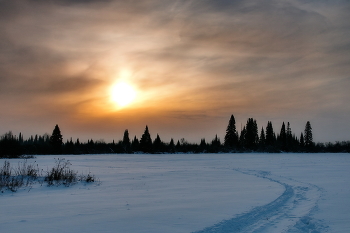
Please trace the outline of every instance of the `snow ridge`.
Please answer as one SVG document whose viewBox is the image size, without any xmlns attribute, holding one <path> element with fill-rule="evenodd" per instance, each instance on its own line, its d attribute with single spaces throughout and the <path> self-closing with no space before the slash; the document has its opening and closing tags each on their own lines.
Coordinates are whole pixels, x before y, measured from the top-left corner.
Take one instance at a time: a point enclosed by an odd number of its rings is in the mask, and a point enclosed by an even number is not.
<svg viewBox="0 0 350 233">
<path fill-rule="evenodd" d="M 326 227 L 319 221 L 315 221 L 311 216 L 311 212 L 317 208 L 317 203 L 321 196 L 322 190 L 315 185 L 301 182 L 288 178 L 280 176 L 273 176 L 270 172 L 253 170 L 232 169 L 247 175 L 253 175 L 260 178 L 269 180 L 284 186 L 285 190 L 277 199 L 265 205 L 256 207 L 250 211 L 228 220 L 224 220 L 212 226 L 206 228 L 194 233 L 215 233 L 238 232 L 253 232 L 257 233 L 262 232 L 290 233 L 299 232 L 310 232 L 315 233 L 328 231 Z"/>
</svg>

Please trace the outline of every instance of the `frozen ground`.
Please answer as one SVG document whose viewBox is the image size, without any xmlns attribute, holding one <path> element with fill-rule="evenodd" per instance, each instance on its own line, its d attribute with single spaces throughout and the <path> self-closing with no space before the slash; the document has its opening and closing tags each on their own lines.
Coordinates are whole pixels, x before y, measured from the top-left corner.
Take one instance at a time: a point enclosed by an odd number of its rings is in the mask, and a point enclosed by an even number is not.
<svg viewBox="0 0 350 233">
<path fill-rule="evenodd" d="M 74 169 L 86 174 L 90 171 L 102 180 L 100 184 L 78 184 L 71 187 L 49 187 L 37 185 L 12 193 L 8 191 L 0 194 L 0 233 L 26 232 L 124 232 L 130 233 L 149 232 L 156 233 L 195 232 L 199 233 L 212 232 L 284 232 L 288 233 L 301 232 L 350 232 L 350 154 L 250 154 L 146 155 L 91 155 L 59 156 L 70 160 Z M 35 160 L 45 170 L 53 166 L 55 156 L 38 156 Z M 17 160 L 11 160 L 11 165 L 16 165 Z M 1 165 L 5 160 L 0 160 Z"/>
</svg>

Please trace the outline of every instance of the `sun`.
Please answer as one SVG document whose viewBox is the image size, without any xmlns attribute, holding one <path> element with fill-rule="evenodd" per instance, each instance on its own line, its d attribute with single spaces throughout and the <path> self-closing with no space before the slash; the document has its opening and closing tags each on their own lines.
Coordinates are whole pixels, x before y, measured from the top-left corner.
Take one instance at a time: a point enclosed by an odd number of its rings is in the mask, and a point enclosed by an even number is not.
<svg viewBox="0 0 350 233">
<path fill-rule="evenodd" d="M 134 100 L 137 94 L 137 93 L 134 87 L 131 85 L 125 82 L 119 82 L 115 84 L 114 84 L 111 89 L 111 100 L 117 104 L 119 108 L 123 108 L 131 104 Z"/>
</svg>

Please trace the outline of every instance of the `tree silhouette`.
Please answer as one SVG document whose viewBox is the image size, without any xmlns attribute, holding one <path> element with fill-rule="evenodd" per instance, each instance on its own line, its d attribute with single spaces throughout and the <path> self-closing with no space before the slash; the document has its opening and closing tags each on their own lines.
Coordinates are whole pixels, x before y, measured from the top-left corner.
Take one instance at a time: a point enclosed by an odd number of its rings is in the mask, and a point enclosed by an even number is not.
<svg viewBox="0 0 350 233">
<path fill-rule="evenodd" d="M 153 143 L 153 147 L 154 151 L 158 152 L 162 152 L 161 151 L 163 148 L 163 143 L 160 138 L 158 134 L 157 135 L 157 136 Z"/>
<path fill-rule="evenodd" d="M 186 153 L 213 152 L 211 153 L 232 151 L 232 148 L 236 149 L 241 152 L 256 151 L 277 152 L 281 151 L 302 152 L 350 152 L 350 141 L 346 141 L 333 143 L 314 143 L 311 123 L 307 121 L 305 129 L 300 135 L 299 140 L 292 132 L 289 121 L 287 124 L 282 123 L 282 126 L 277 138 L 273 130 L 272 123 L 268 121 L 266 128 L 262 127 L 259 138 L 256 120 L 249 118 L 246 125 L 241 127 L 241 131 L 239 137 L 236 129 L 235 117 L 231 115 L 226 131 L 224 144 L 222 145 L 217 135 L 211 142 L 207 143 L 204 138 L 197 144 L 188 142 L 183 138 L 177 141 L 176 146 L 173 139 L 168 143 L 163 143 L 158 134 L 153 142 L 147 124 L 140 141 L 136 137 L 130 142 L 128 129 L 124 131 L 123 139 L 115 143 L 105 143 L 102 139 L 97 141 L 90 139 L 86 142 L 80 142 L 78 137 L 74 143 L 72 137 L 64 144 L 60 129 L 56 124 L 51 136 L 47 134 L 42 135 L 34 134 L 27 139 L 23 139 L 23 134 L 20 132 L 18 137 L 9 132 L 0 137 L 0 157 L 17 157 L 21 155 L 48 154 L 56 154 L 67 153 L 72 154 L 119 153 L 143 151 L 147 153 L 154 152 L 167 152 L 172 153 L 177 151 Z"/>
<path fill-rule="evenodd" d="M 285 151 L 287 146 L 286 147 L 287 139 L 287 135 L 285 125 L 283 121 L 280 133 L 279 138 L 280 149 L 283 151 Z"/>
<path fill-rule="evenodd" d="M 199 147 L 199 151 L 201 152 L 205 152 L 207 148 L 207 144 L 205 140 L 205 138 L 201 139 L 201 141 Z"/>
<path fill-rule="evenodd" d="M 268 146 L 272 147 L 274 145 L 275 139 L 272 123 L 271 121 L 268 121 L 266 129 L 266 134 L 265 145 Z"/>
<path fill-rule="evenodd" d="M 309 148 L 313 146 L 313 140 L 312 129 L 311 125 L 309 121 L 307 121 L 304 132 L 304 137 L 305 147 Z"/>
<path fill-rule="evenodd" d="M 244 148 L 245 146 L 245 142 L 246 144 L 245 139 L 246 133 L 247 131 L 245 125 L 241 131 L 239 138 L 239 143 L 240 147 Z"/>
<path fill-rule="evenodd" d="M 286 145 L 287 151 L 290 151 L 294 145 L 294 137 L 293 137 L 289 121 L 287 124 L 286 137 Z"/>
<path fill-rule="evenodd" d="M 9 132 L 0 137 L 0 158 L 3 157 L 15 158 L 21 155 L 21 149 L 19 140 L 13 135 L 11 131 L 9 131 Z"/>
<path fill-rule="evenodd" d="M 234 148 L 238 146 L 238 137 L 236 129 L 235 120 L 234 116 L 232 115 L 231 115 L 228 126 L 227 125 L 226 134 L 224 140 L 224 145 L 227 147 Z"/>
<path fill-rule="evenodd" d="M 260 148 L 264 148 L 265 144 L 265 139 L 266 141 L 265 136 L 264 128 L 262 126 L 260 135 L 259 140 L 259 146 Z"/>
<path fill-rule="evenodd" d="M 303 133 L 301 133 L 300 138 L 300 143 L 299 143 L 301 148 L 304 148 L 305 147 L 305 143 Z"/>
<path fill-rule="evenodd" d="M 64 147 L 63 152 L 66 154 L 74 154 L 75 152 L 74 148 L 75 150 L 75 148 L 74 144 L 72 140 L 72 139 L 71 137 L 69 142 L 67 138 L 67 140 L 65 144 L 64 143 Z"/>
<path fill-rule="evenodd" d="M 246 125 L 246 132 L 244 140 L 245 140 L 245 147 L 248 149 L 252 149 L 252 150 L 256 149 L 257 146 L 259 141 L 258 133 L 258 129 L 256 121 L 252 118 L 249 118 Z"/>
<path fill-rule="evenodd" d="M 147 124 L 144 132 L 141 138 L 140 143 L 140 150 L 147 153 L 152 152 L 152 141 L 149 131 Z"/>
<path fill-rule="evenodd" d="M 170 153 L 174 153 L 175 151 L 175 146 L 173 138 L 172 137 L 168 146 L 168 149 Z"/>
<path fill-rule="evenodd" d="M 131 148 L 131 144 L 129 136 L 129 133 L 127 129 L 124 132 L 122 144 L 123 148 L 126 153 L 129 153 Z"/>
<path fill-rule="evenodd" d="M 24 140 L 23 141 L 23 136 L 21 132 L 20 132 L 19 136 L 19 140 L 18 138 L 20 144 L 22 144 Z"/>
<path fill-rule="evenodd" d="M 181 152 L 181 145 L 179 140 L 178 140 L 175 147 L 176 152 Z"/>
<path fill-rule="evenodd" d="M 138 151 L 139 149 L 140 144 L 139 141 L 136 136 L 135 136 L 133 140 L 132 139 L 131 147 L 132 151 Z"/>
<path fill-rule="evenodd" d="M 215 137 L 212 141 L 210 147 L 211 152 L 218 152 L 220 148 L 221 144 L 220 137 L 219 139 L 217 135 L 215 135 Z"/>
<path fill-rule="evenodd" d="M 59 126 L 58 127 L 57 123 L 50 138 L 50 142 L 52 146 L 53 150 L 54 153 L 58 153 L 58 154 L 62 153 L 62 149 L 63 139 Z"/>
</svg>

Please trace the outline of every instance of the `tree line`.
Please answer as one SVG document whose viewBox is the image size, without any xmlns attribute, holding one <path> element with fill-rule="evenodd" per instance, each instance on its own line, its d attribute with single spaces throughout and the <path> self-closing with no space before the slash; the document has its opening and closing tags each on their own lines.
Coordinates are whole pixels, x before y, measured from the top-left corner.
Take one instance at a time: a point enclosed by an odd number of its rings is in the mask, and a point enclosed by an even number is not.
<svg viewBox="0 0 350 233">
<path fill-rule="evenodd" d="M 72 139 L 64 141 L 59 126 L 56 125 L 51 135 L 45 134 L 41 136 L 36 135 L 24 140 L 21 132 L 18 136 L 13 135 L 11 131 L 6 133 L 0 137 L 0 157 L 16 158 L 24 155 L 47 154 L 95 154 L 118 153 L 221 153 L 267 152 L 268 153 L 293 152 L 350 152 L 350 141 L 337 142 L 333 143 L 314 143 L 311 123 L 307 121 L 304 132 L 298 137 L 293 133 L 289 122 L 283 123 L 277 134 L 275 131 L 271 121 L 268 121 L 266 127 L 259 130 L 256 120 L 249 117 L 245 125 L 239 133 L 236 128 L 235 118 L 232 114 L 228 123 L 223 143 L 217 135 L 208 143 L 205 138 L 201 139 L 199 144 L 195 143 L 190 143 L 183 138 L 175 142 L 172 138 L 169 142 L 164 142 L 157 133 L 153 141 L 147 125 L 140 139 L 135 136 L 131 139 L 127 129 L 124 131 L 123 138 L 117 142 L 106 143 L 102 140 L 96 142 L 92 139 L 85 142 L 80 142 L 78 138 L 74 143 Z"/>
</svg>

